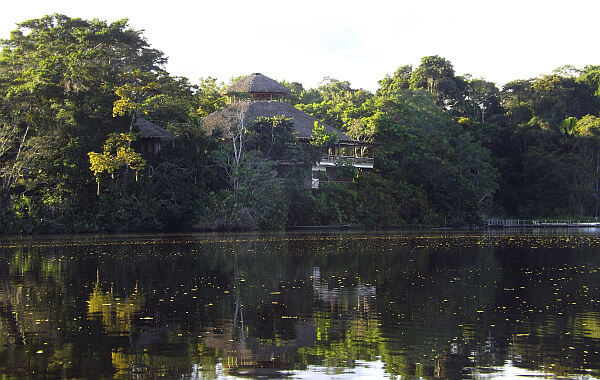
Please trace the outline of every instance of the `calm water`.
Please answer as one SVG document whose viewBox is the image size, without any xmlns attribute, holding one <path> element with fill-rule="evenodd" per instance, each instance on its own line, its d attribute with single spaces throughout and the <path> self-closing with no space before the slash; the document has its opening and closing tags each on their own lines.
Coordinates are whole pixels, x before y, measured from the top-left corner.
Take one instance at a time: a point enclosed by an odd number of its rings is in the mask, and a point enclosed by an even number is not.
<svg viewBox="0 0 600 380">
<path fill-rule="evenodd" d="M 7 238 L 0 240 L 0 378 L 99 378 L 142 379 L 159 377 L 189 379 L 280 378 L 303 379 L 437 378 L 448 379 L 529 378 L 600 378 L 600 238 L 596 231 L 552 231 L 535 233 L 378 232 L 152 235 Z"/>
</svg>

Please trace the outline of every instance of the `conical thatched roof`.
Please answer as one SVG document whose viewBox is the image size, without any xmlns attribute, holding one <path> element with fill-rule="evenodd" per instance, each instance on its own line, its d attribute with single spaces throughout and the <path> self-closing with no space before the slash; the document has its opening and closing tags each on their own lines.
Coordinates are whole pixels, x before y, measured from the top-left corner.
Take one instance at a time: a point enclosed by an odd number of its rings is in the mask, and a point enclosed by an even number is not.
<svg viewBox="0 0 600 380">
<path fill-rule="evenodd" d="M 228 95 L 238 93 L 265 94 L 271 94 L 279 96 L 287 95 L 291 93 L 290 89 L 274 80 L 259 73 L 256 73 L 249 75 L 242 78 L 227 88 L 222 93 L 222 95 Z"/>
<path fill-rule="evenodd" d="M 149 121 L 138 116 L 134 124 L 134 127 L 138 127 L 140 132 L 140 137 L 145 138 L 160 138 L 163 140 L 172 140 L 173 138 L 172 134 L 168 131 Z"/>
<path fill-rule="evenodd" d="M 267 117 L 284 116 L 292 119 L 298 138 L 310 138 L 312 134 L 316 118 L 297 109 L 289 103 L 276 101 L 266 101 L 250 102 L 249 101 L 232 103 L 224 108 L 209 115 L 202 119 L 201 123 L 203 128 L 210 133 L 216 129 L 221 129 L 227 131 L 232 122 L 236 121 L 236 114 L 240 109 L 243 103 L 243 111 L 246 115 L 246 122 L 250 122 L 254 121 L 259 117 Z M 336 133 L 339 142 L 352 142 L 353 140 L 346 134 L 326 124 L 319 123 L 325 125 L 326 131 Z"/>
</svg>

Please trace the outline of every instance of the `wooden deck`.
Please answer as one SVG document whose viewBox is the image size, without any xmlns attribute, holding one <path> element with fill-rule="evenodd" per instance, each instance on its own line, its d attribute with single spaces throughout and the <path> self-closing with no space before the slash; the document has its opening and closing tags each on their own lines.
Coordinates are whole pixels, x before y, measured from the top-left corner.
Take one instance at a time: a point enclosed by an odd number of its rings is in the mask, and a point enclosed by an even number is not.
<svg viewBox="0 0 600 380">
<path fill-rule="evenodd" d="M 371 157 L 344 156 L 340 155 L 331 155 L 325 154 L 327 155 L 323 155 L 320 161 L 320 164 L 331 164 L 335 165 L 340 160 L 344 162 L 351 163 L 356 166 L 367 166 L 372 168 L 375 160 Z"/>
<path fill-rule="evenodd" d="M 488 228 L 524 228 L 528 227 L 535 228 L 578 228 L 582 227 L 587 228 L 600 228 L 600 222 L 594 222 L 578 220 L 532 220 L 510 219 L 488 219 L 484 226 Z"/>
</svg>

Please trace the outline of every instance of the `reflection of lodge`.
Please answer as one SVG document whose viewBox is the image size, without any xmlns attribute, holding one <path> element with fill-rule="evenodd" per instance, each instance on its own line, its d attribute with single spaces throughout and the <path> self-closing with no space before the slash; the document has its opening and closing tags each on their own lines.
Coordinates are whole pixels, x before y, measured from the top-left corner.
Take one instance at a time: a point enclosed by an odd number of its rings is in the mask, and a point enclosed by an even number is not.
<svg viewBox="0 0 600 380">
<path fill-rule="evenodd" d="M 347 181 L 347 178 L 335 178 L 335 166 L 341 163 L 351 164 L 360 169 L 373 169 L 373 149 L 375 144 L 369 142 L 355 140 L 344 133 L 328 125 L 321 123 L 314 117 L 297 109 L 289 103 L 279 100 L 292 92 L 287 87 L 261 74 L 255 73 L 241 79 L 223 91 L 230 104 L 226 107 L 209 115 L 202 120 L 202 127 L 211 134 L 214 129 L 228 131 L 236 115 L 241 109 L 249 123 L 261 117 L 272 118 L 282 116 L 292 119 L 296 135 L 299 140 L 308 143 L 314 139 L 313 130 L 316 123 L 324 126 L 326 132 L 337 136 L 337 143 L 329 152 L 325 152 L 321 160 L 312 167 L 312 188 L 318 188 L 320 182 L 329 181 Z M 250 94 L 250 100 L 240 98 L 240 94 Z"/>
<path fill-rule="evenodd" d="M 205 337 L 203 341 L 206 347 L 216 350 L 223 359 L 218 369 L 232 375 L 252 378 L 259 377 L 279 378 L 283 377 L 293 369 L 292 364 L 282 359 L 297 353 L 299 349 L 313 346 L 318 338 L 313 324 L 290 317 L 286 319 L 295 331 L 295 338 L 291 340 L 285 340 L 283 345 L 281 341 L 277 343 L 257 337 L 250 337 L 246 335 L 249 327 L 245 325 L 245 310 L 239 298 L 236 303 L 236 308 L 233 320 L 217 328 L 210 328 L 205 331 Z"/>
<path fill-rule="evenodd" d="M 315 298 L 327 308 L 335 309 L 335 319 L 342 323 L 333 323 L 333 317 L 324 315 L 318 311 L 313 311 L 312 316 L 305 320 L 283 314 L 282 321 L 284 321 L 274 333 L 278 338 L 274 340 L 258 336 L 248 336 L 247 333 L 257 327 L 261 316 L 256 314 L 256 310 L 247 311 L 238 298 L 234 316 L 229 322 L 217 328 L 210 328 L 205 331 L 203 342 L 207 348 L 214 349 L 223 360 L 219 363 L 218 370 L 230 375 L 248 377 L 280 377 L 289 376 L 297 367 L 288 360 L 299 352 L 310 352 L 323 349 L 327 350 L 334 341 L 329 339 L 340 339 L 338 335 L 353 337 L 350 339 L 366 340 L 370 330 L 378 328 L 378 321 L 373 304 L 376 294 L 376 287 L 360 284 L 355 287 L 331 287 L 321 277 L 320 267 L 312 270 L 312 289 Z M 278 292 L 274 292 L 270 304 L 285 308 L 286 297 Z M 329 337 L 322 330 L 322 321 L 332 318 L 328 323 L 332 333 Z M 293 331 L 293 339 L 282 338 L 282 330 Z M 332 362 L 328 364 L 335 366 L 342 363 Z M 347 338 L 340 338 L 346 343 Z M 261 303 L 269 306 L 269 302 Z M 276 313 L 273 309 L 268 313 Z"/>
<path fill-rule="evenodd" d="M 327 304 L 332 308 L 338 310 L 349 310 L 356 311 L 362 317 L 369 317 L 371 312 L 375 310 L 373 306 L 376 295 L 376 287 L 371 285 L 358 284 L 355 289 L 337 288 L 330 288 L 321 278 L 320 267 L 315 267 L 312 274 L 313 290 L 317 299 Z"/>
</svg>

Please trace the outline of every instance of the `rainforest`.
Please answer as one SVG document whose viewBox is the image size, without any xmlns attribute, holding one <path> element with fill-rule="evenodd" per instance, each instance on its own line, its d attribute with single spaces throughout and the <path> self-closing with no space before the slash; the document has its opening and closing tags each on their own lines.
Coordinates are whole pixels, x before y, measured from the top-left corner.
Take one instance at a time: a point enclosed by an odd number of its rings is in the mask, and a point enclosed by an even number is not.
<svg viewBox="0 0 600 380">
<path fill-rule="evenodd" d="M 301 142 L 294 133 L 292 118 L 259 118 L 244 126 L 234 138 L 220 130 L 206 131 L 201 120 L 228 105 L 221 91 L 240 77 L 232 77 L 230 83 L 219 82 L 208 73 L 198 73 L 198 84 L 165 72 L 166 57 L 124 19 L 110 23 L 56 14 L 23 22 L 1 43 L 0 64 L 0 234 L 74 233 L 273 229 L 300 226 L 346 225 L 370 228 L 478 226 L 488 218 L 597 218 L 600 204 L 600 64 L 581 67 L 564 66 L 537 78 L 517 79 L 500 86 L 477 76 L 456 73 L 451 62 L 440 56 L 424 56 L 419 66 L 400 65 L 379 81 L 376 93 L 354 88 L 348 81 L 327 76 L 317 88 L 304 88 L 291 71 L 287 79 L 277 78 L 291 93 L 282 100 L 356 140 L 371 144 L 374 168 L 366 171 L 341 162 L 336 168 L 345 181 L 322 184 L 318 189 L 306 185 L 312 166 L 331 142 L 315 128 L 315 140 L 310 143 Z M 136 148 L 140 132 L 133 121 L 144 119 L 168 132 L 172 139 L 149 159 Z"/>
</svg>

